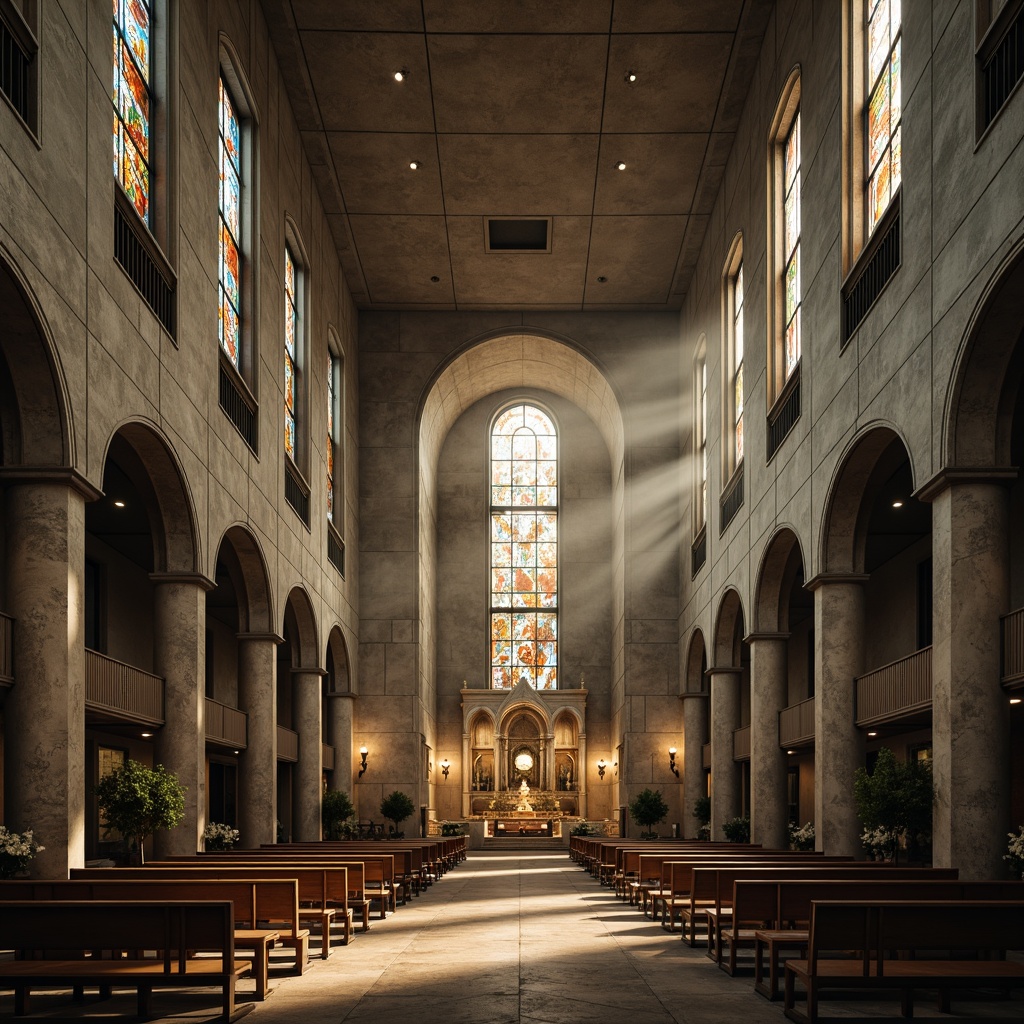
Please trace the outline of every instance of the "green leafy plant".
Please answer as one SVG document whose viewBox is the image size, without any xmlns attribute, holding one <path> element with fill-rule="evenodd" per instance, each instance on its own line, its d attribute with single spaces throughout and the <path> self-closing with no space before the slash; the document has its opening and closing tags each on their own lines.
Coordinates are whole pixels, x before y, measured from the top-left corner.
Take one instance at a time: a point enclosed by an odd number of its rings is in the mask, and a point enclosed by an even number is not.
<svg viewBox="0 0 1024 1024">
<path fill-rule="evenodd" d="M 20 834 L 7 829 L 4 825 L 0 825 L 0 878 L 9 879 L 26 870 L 30 861 L 34 855 L 46 848 L 34 841 L 32 828 Z"/>
<path fill-rule="evenodd" d="M 446 822 L 441 823 L 441 836 L 460 836 L 466 834 L 465 825 L 461 822 Z"/>
<path fill-rule="evenodd" d="M 589 823 L 584 820 L 580 820 L 570 831 L 570 836 L 590 836 L 596 834 Z"/>
<path fill-rule="evenodd" d="M 1003 859 L 1007 861 L 1014 875 L 1024 878 L 1024 825 L 1021 825 L 1017 833 L 1008 833 L 1008 850 Z"/>
<path fill-rule="evenodd" d="M 930 834 L 932 818 L 932 774 L 929 762 L 913 760 L 908 762 L 898 761 L 890 748 L 881 747 L 872 773 L 863 768 L 857 769 L 854 780 L 854 792 L 858 813 L 865 828 L 865 836 L 871 836 L 871 844 L 862 836 L 864 843 L 876 853 L 897 859 L 900 840 L 911 845 Z"/>
<path fill-rule="evenodd" d="M 667 815 L 669 809 L 659 790 L 652 790 L 648 788 L 640 792 L 628 805 L 629 814 L 638 825 L 646 830 L 640 834 L 646 838 L 657 836 L 653 831 L 653 826 L 663 821 Z"/>
<path fill-rule="evenodd" d="M 205 851 L 221 851 L 230 850 L 239 839 L 240 835 L 238 830 L 227 824 L 211 822 L 205 827 L 203 835 Z"/>
<path fill-rule="evenodd" d="M 384 818 L 393 822 L 395 834 L 399 835 L 399 827 L 401 823 L 412 815 L 415 809 L 412 799 L 404 792 L 396 790 L 382 800 L 380 807 L 380 813 Z"/>
<path fill-rule="evenodd" d="M 151 768 L 128 758 L 124 763 L 100 781 L 95 790 L 100 810 L 104 818 L 108 834 L 112 831 L 119 832 L 125 841 L 128 863 L 140 863 L 144 862 L 144 840 L 159 830 L 173 828 L 181 822 L 184 816 L 184 789 L 174 774 L 166 771 L 162 765 Z"/>
<path fill-rule="evenodd" d="M 742 843 L 749 843 L 750 839 L 750 821 L 749 817 L 736 817 L 723 823 L 722 828 L 725 837 L 729 842 Z"/>
<path fill-rule="evenodd" d="M 338 840 L 349 837 L 351 830 L 345 828 L 355 812 L 355 808 L 348 794 L 341 790 L 328 790 L 322 794 L 321 811 L 323 834 L 323 838 L 327 840 Z"/>
<path fill-rule="evenodd" d="M 709 796 L 705 795 L 698 798 L 694 805 L 693 816 L 701 826 L 709 825 L 711 820 L 711 801 Z"/>
</svg>

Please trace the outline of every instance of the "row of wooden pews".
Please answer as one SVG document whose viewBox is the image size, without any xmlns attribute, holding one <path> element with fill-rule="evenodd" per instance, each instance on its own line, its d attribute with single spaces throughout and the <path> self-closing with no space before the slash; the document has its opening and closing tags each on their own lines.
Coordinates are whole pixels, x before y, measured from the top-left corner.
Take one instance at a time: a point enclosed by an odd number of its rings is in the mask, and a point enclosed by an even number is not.
<svg viewBox="0 0 1024 1024">
<path fill-rule="evenodd" d="M 331 955 L 335 930 L 342 945 L 352 940 L 357 922 L 368 931 L 371 906 L 377 903 L 382 920 L 413 896 L 419 895 L 466 858 L 468 839 L 464 836 L 409 840 L 297 843 L 155 861 L 141 868 L 73 868 L 70 879 L 0 881 L 0 948 L 16 951 L 14 959 L 0 962 L 0 984 L 15 989 L 16 1013 L 28 1012 L 31 988 L 69 987 L 79 1000 L 85 988 L 98 987 L 101 997 L 110 994 L 111 987 L 136 987 L 139 1015 L 150 1015 L 151 994 L 156 987 L 216 985 L 222 989 L 222 1021 L 235 1020 L 254 1004 L 235 1004 L 236 980 L 252 972 L 257 1002 L 268 997 L 272 950 L 279 946 L 290 949 L 288 968 L 301 975 L 308 968 L 311 931 L 320 931 L 322 958 Z M 137 927 L 140 915 L 152 920 L 152 927 Z M 142 938 L 151 934 L 165 936 L 161 943 Z M 250 952 L 253 959 L 235 959 L 238 951 Z"/>
<path fill-rule="evenodd" d="M 801 1024 L 816 1024 L 822 991 L 857 988 L 897 992 L 905 1017 L 912 1014 L 915 990 L 937 991 L 940 1010 L 949 1013 L 950 991 L 973 985 L 1008 989 L 1024 987 L 1024 962 L 1005 953 L 1024 951 L 1024 882 L 961 882 L 957 869 L 906 867 L 740 844 L 680 840 L 636 841 L 572 837 L 569 856 L 622 899 L 672 933 L 679 920 L 683 939 L 693 946 L 704 940 L 708 957 L 731 976 L 740 972 L 740 951 L 751 950 L 755 992 L 773 1001 L 784 995 L 784 1015 Z"/>
</svg>

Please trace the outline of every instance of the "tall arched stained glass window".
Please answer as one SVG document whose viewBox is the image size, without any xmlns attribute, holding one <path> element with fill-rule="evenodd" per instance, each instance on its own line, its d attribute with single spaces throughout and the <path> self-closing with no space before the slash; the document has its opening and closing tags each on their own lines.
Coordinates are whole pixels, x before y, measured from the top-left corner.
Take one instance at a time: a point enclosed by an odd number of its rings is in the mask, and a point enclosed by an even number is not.
<svg viewBox="0 0 1024 1024">
<path fill-rule="evenodd" d="M 145 0 L 113 0 L 113 81 L 112 98 L 114 113 L 113 121 L 114 175 L 132 203 L 140 218 L 148 225 L 150 221 L 150 132 L 152 112 L 151 51 L 151 4 Z"/>
<path fill-rule="evenodd" d="M 490 502 L 491 536 L 491 688 L 508 689 L 524 678 L 538 689 L 557 689 L 557 433 L 549 415 L 532 405 L 517 405 L 502 411 L 491 429 L 491 479 Z"/>
</svg>

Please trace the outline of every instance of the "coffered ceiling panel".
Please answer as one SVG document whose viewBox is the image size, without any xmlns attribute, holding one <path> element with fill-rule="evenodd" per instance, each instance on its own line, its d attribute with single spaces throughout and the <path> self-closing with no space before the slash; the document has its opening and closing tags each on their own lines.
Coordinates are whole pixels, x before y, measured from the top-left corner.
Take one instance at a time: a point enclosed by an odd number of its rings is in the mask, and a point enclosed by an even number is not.
<svg viewBox="0 0 1024 1024">
<path fill-rule="evenodd" d="M 388 0 L 261 0 L 295 116 L 352 296 L 361 308 L 673 309 L 685 298 L 773 4 L 766 0 Z M 550 218 L 550 252 L 487 252 L 484 242 L 486 218 Z"/>
</svg>

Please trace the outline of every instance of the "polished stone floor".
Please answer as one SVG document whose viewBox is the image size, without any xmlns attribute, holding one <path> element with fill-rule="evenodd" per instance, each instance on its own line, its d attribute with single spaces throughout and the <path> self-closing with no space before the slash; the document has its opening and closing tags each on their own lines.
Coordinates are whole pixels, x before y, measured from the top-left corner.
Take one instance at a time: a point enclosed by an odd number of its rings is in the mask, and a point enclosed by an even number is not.
<svg viewBox="0 0 1024 1024">
<path fill-rule="evenodd" d="M 316 958 L 305 976 L 293 977 L 272 967 L 272 994 L 245 1018 L 247 1024 L 368 1024 L 399 1022 L 428 1024 L 782 1024 L 785 1020 L 780 1003 L 771 1004 L 753 992 L 751 970 L 731 979 L 705 957 L 618 899 L 560 852 L 472 851 L 469 859 L 384 921 L 374 920 L 368 934 L 358 933 L 349 947 L 337 946 L 327 962 Z M 922 993 L 915 1008 L 917 1018 L 956 1021 L 1024 1020 L 1024 992 L 1010 1000 L 980 997 L 953 1002 L 953 1015 L 941 1014 Z M 70 1014 L 67 1000 L 35 999 L 34 1015 L 49 1019 L 100 1020 L 126 1000 L 122 1012 L 131 1013 L 134 998 L 117 996 L 111 1003 L 89 1003 Z M 900 1020 L 898 999 L 886 1002 L 823 1001 L 822 1014 L 847 1020 Z M 210 1020 L 210 997 L 157 992 L 153 1007 L 170 1021 Z M 13 1008 L 10 994 L 0 995 L 0 1017 L 9 1018 Z M 240 1000 L 252 986 L 243 981 Z"/>
</svg>

